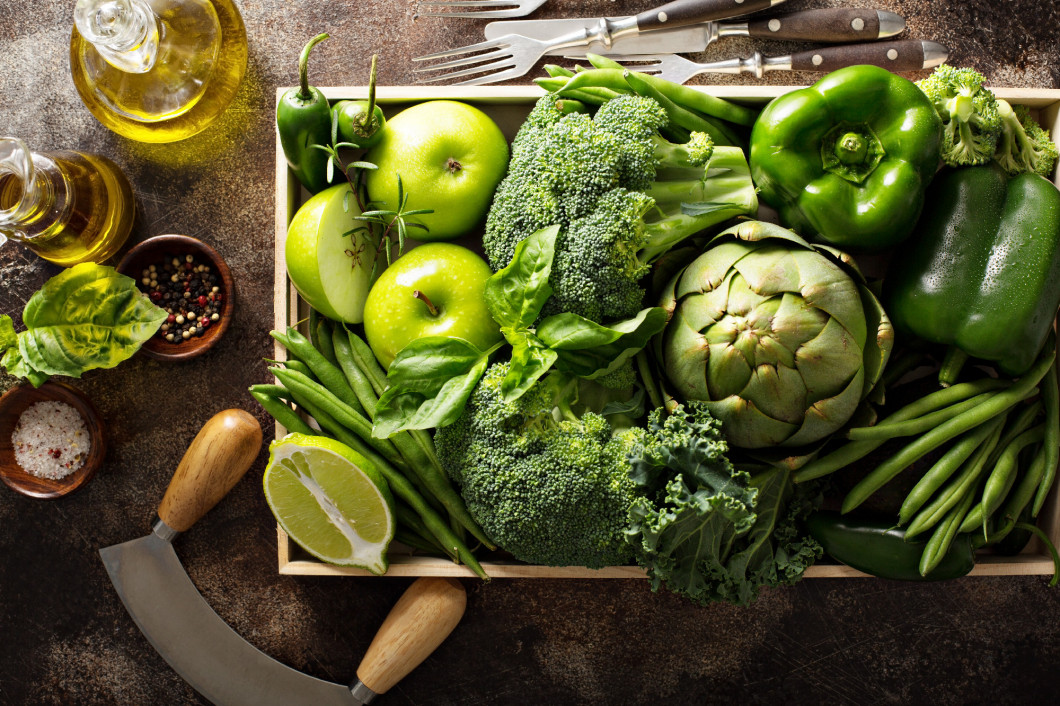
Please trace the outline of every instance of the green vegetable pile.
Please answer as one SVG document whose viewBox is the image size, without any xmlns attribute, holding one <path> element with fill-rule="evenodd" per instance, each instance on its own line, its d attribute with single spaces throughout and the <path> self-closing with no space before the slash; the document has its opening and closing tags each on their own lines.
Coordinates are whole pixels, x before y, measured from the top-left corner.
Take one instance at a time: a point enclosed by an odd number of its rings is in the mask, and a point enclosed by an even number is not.
<svg viewBox="0 0 1060 706">
<path fill-rule="evenodd" d="M 384 372 L 356 330 L 312 314 L 312 342 L 296 331 L 274 332 L 290 359 L 270 369 L 280 383 L 252 388 L 266 409 L 291 430 L 334 436 L 378 464 L 397 499 L 398 539 L 419 551 L 449 556 L 484 576 L 483 558 L 592 569 L 636 563 L 653 584 L 702 603 L 749 604 L 767 588 L 793 584 L 824 554 L 869 574 L 901 580 L 951 579 L 972 571 L 980 548 L 1018 553 L 1034 533 L 1060 462 L 1060 401 L 1052 327 L 1060 302 L 1060 192 L 1050 181 L 1057 149 L 1027 109 L 995 98 L 976 71 L 943 66 L 918 84 L 874 66 L 843 68 L 758 110 L 623 68 L 607 58 L 589 56 L 593 68 L 546 67 L 545 90 L 514 138 L 507 175 L 495 191 L 481 242 L 490 267 L 480 301 L 497 327 L 481 347 L 459 337 L 430 335 L 411 340 Z M 866 276 L 850 252 L 884 255 L 872 264 L 883 276 Z M 757 220 L 759 199 L 776 209 L 779 223 Z"/>
</svg>

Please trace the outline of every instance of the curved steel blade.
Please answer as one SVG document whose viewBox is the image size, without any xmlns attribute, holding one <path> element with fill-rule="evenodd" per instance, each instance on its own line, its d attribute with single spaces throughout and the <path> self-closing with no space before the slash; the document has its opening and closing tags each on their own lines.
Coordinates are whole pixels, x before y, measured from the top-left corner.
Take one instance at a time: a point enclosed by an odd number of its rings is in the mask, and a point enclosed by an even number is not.
<svg viewBox="0 0 1060 706">
<path fill-rule="evenodd" d="M 271 658 L 244 640 L 215 613 L 201 596 L 181 565 L 169 541 L 154 533 L 142 538 L 99 550 L 102 560 L 119 595 L 136 624 L 159 653 L 179 675 L 207 699 L 220 706 L 348 706 L 361 703 L 346 686 L 318 679 L 295 670 Z"/>
</svg>

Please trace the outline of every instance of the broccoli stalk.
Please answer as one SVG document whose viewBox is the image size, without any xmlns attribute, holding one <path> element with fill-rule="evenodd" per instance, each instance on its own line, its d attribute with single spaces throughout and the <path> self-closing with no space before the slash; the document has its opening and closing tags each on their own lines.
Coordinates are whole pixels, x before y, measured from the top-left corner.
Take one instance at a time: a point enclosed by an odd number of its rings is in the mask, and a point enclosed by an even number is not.
<svg viewBox="0 0 1060 706">
<path fill-rule="evenodd" d="M 1030 115 L 1029 110 L 1024 106 L 1013 106 L 1000 98 L 997 102 L 1001 121 L 1002 130 L 995 157 L 996 161 L 1012 176 L 1024 172 L 1034 172 L 1046 178 L 1050 177 L 1058 156 L 1058 150 L 1056 144 L 1052 142 L 1048 131 L 1043 129 Z"/>
<path fill-rule="evenodd" d="M 916 83 L 932 102 L 943 123 L 943 142 L 941 151 L 942 161 L 951 166 L 968 166 L 986 164 L 993 156 L 1002 127 L 996 98 L 983 84 L 986 78 L 971 68 L 956 68 L 943 63 L 927 78 Z"/>
</svg>

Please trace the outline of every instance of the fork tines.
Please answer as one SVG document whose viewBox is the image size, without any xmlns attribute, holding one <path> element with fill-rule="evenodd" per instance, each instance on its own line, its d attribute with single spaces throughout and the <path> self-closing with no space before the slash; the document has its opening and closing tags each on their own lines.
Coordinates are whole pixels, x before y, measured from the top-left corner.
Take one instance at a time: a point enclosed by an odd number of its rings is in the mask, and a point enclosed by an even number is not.
<svg viewBox="0 0 1060 706">
<path fill-rule="evenodd" d="M 519 17 L 528 15 L 547 0 L 425 0 L 417 4 L 417 13 L 423 16 L 446 17 L 461 17 L 491 19 Z M 450 11 L 450 8 L 468 8 L 461 11 Z M 427 7 L 427 11 L 420 10 Z"/>
<path fill-rule="evenodd" d="M 418 57 L 413 57 L 412 61 L 427 61 L 452 57 L 463 57 L 413 69 L 417 72 L 423 72 L 468 67 L 459 71 L 453 71 L 434 77 L 421 79 L 418 83 L 433 83 L 487 72 L 502 71 L 498 74 L 490 73 L 488 75 L 456 83 L 456 85 L 468 85 L 505 80 L 520 75 L 515 73 L 516 61 L 510 49 L 510 45 L 504 38 L 500 38 Z"/>
</svg>

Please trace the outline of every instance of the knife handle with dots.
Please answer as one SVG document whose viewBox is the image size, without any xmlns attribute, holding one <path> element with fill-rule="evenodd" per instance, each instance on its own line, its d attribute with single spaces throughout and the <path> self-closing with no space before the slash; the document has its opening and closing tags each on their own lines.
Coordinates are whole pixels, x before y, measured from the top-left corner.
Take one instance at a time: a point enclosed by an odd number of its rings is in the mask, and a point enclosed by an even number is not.
<svg viewBox="0 0 1060 706">
<path fill-rule="evenodd" d="M 262 430 L 257 420 L 245 410 L 229 409 L 216 414 L 205 423 L 189 446 L 172 478 L 158 510 L 158 516 L 169 528 L 178 532 L 186 531 L 224 497 L 244 475 L 259 453 L 262 443 Z"/>
<path fill-rule="evenodd" d="M 901 17 L 893 13 L 871 9 L 851 8 L 829 8 L 796 12 L 771 18 L 751 20 L 747 23 L 748 36 L 767 39 L 824 42 L 852 42 L 871 41 L 897 34 L 905 28 L 905 22 Z"/>
<path fill-rule="evenodd" d="M 641 31 L 646 31 L 729 18 L 766 9 L 784 0 L 674 0 L 674 1 L 636 15 L 636 26 Z"/>
<path fill-rule="evenodd" d="M 791 69 L 801 71 L 828 72 L 853 65 L 868 64 L 884 68 L 894 72 L 917 71 L 933 67 L 943 62 L 949 51 L 937 43 L 918 40 L 902 40 L 898 41 L 834 46 L 796 53 L 790 56 Z"/>
</svg>

